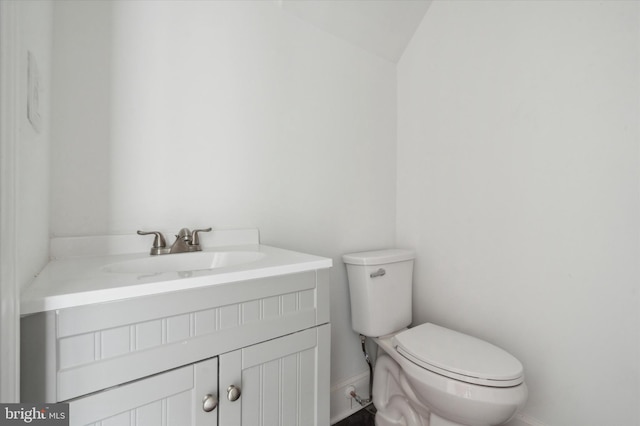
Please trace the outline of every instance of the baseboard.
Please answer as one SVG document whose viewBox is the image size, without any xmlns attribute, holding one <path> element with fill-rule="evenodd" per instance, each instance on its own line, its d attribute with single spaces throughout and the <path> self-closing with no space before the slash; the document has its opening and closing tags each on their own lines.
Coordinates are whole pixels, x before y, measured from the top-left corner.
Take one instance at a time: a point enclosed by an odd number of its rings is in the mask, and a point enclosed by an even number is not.
<svg viewBox="0 0 640 426">
<path fill-rule="evenodd" d="M 510 422 L 504 426 L 547 426 L 535 418 L 529 416 L 522 413 L 518 413 Z"/>
<path fill-rule="evenodd" d="M 367 372 L 350 378 L 332 387 L 330 397 L 330 424 L 332 425 L 340 421 L 363 408 L 363 407 L 352 398 L 348 398 L 346 395 L 347 388 L 350 386 L 355 386 L 357 395 L 364 399 L 369 398 L 369 373 Z"/>
</svg>

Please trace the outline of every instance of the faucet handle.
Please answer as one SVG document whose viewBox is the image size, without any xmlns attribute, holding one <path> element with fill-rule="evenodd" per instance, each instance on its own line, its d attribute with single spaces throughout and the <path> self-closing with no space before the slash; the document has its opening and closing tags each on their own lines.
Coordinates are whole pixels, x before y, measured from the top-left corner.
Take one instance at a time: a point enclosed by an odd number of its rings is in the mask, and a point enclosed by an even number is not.
<svg viewBox="0 0 640 426">
<path fill-rule="evenodd" d="M 152 247 L 157 249 L 158 248 L 165 248 L 166 246 L 166 242 L 164 237 L 161 232 L 155 231 L 148 231 L 150 232 L 142 231 L 138 230 L 137 233 L 139 235 L 155 235 L 155 236 Z"/>
<path fill-rule="evenodd" d="M 193 230 L 192 233 L 192 240 L 191 244 L 194 245 L 198 245 L 200 244 L 199 239 L 199 237 L 198 233 L 201 232 L 208 232 L 212 231 L 212 228 L 210 227 L 205 229 L 201 229 Z"/>
</svg>

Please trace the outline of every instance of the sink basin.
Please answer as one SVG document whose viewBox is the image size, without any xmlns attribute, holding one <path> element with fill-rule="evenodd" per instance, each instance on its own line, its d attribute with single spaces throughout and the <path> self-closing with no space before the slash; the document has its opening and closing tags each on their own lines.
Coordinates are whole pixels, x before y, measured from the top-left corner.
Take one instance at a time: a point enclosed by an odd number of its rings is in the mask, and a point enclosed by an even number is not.
<svg viewBox="0 0 640 426">
<path fill-rule="evenodd" d="M 176 272 L 207 270 L 253 262 L 263 258 L 266 254 L 256 251 L 222 251 L 218 252 L 199 252 L 163 255 L 138 259 L 128 260 L 107 265 L 103 267 L 104 271 L 112 273 L 147 273 L 151 274 L 155 273 Z"/>
</svg>

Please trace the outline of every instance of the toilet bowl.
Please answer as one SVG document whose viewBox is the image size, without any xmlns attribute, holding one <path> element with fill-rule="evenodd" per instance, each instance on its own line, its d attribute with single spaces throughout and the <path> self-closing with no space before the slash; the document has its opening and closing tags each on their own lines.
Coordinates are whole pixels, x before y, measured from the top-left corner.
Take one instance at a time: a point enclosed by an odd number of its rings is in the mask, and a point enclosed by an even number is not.
<svg viewBox="0 0 640 426">
<path fill-rule="evenodd" d="M 523 405 L 528 395 L 521 364 L 511 355 L 499 348 L 479 339 L 432 324 L 428 323 L 398 333 L 374 339 L 380 350 L 374 378 L 374 404 L 385 406 L 383 401 L 391 399 L 399 391 L 404 395 L 416 413 L 420 414 L 422 422 L 418 421 L 414 425 L 445 426 L 461 425 L 478 426 L 490 426 L 503 424 L 512 418 Z M 383 385 L 384 380 L 396 382 L 396 389 Z M 379 422 L 378 426 L 402 424 L 390 422 Z M 413 426 L 412 422 L 404 421 L 409 426 Z M 398 369 L 388 365 L 396 364 Z"/>
<path fill-rule="evenodd" d="M 411 309 L 411 281 L 414 255 L 412 251 L 392 249 L 350 254 L 342 256 L 347 266 L 352 309 L 352 327 L 362 335 L 373 337 L 378 346 L 378 355 L 375 367 L 373 389 L 373 402 L 377 409 L 376 426 L 491 426 L 503 424 L 510 420 L 524 404 L 528 394 L 521 363 L 506 351 L 480 339 L 430 323 L 408 328 Z"/>
</svg>

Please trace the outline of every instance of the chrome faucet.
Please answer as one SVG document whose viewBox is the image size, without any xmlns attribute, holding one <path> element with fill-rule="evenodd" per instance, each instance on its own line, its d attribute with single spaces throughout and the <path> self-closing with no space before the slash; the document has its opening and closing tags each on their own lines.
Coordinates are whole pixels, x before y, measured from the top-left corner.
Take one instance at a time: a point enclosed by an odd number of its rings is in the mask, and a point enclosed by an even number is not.
<svg viewBox="0 0 640 426">
<path fill-rule="evenodd" d="M 199 232 L 209 232 L 213 229 L 210 227 L 205 229 L 198 229 L 191 231 L 187 228 L 182 228 L 176 236 L 176 239 L 170 248 L 166 246 L 166 240 L 160 231 L 153 231 L 147 232 L 138 230 L 137 235 L 155 235 L 152 247 L 150 251 L 150 255 L 158 255 L 180 253 L 200 251 L 202 250 L 199 240 Z"/>
</svg>

